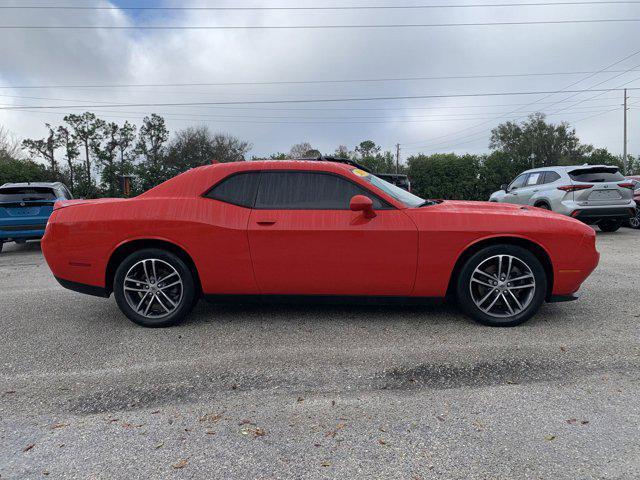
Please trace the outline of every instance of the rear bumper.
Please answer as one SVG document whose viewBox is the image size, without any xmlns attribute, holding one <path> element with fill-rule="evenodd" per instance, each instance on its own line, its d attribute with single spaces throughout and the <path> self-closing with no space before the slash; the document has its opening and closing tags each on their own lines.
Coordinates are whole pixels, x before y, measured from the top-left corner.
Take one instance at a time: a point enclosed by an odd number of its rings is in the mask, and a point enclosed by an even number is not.
<svg viewBox="0 0 640 480">
<path fill-rule="evenodd" d="M 635 207 L 626 206 L 624 207 L 614 207 L 592 208 L 578 209 L 572 212 L 570 216 L 586 223 L 595 223 L 601 220 L 627 220 L 635 215 Z"/>
<path fill-rule="evenodd" d="M 38 239 L 43 237 L 46 226 L 46 221 L 44 224 L 40 223 L 36 224 L 31 223 L 19 225 L 14 224 L 8 225 L 0 225 L 0 241 L 6 242 L 15 240 L 16 239 Z"/>
<path fill-rule="evenodd" d="M 61 286 L 70 290 L 94 296 L 108 298 L 111 294 L 104 288 L 80 283 L 63 279 L 56 276 L 55 278 Z"/>
</svg>

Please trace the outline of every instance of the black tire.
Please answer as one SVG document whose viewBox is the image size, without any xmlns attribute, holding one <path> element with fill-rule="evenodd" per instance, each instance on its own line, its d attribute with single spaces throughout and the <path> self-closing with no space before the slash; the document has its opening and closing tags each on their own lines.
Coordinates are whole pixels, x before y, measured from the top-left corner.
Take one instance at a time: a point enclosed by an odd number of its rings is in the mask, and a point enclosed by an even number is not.
<svg viewBox="0 0 640 480">
<path fill-rule="evenodd" d="M 0 254 L 2 251 L 4 242 L 0 242 Z"/>
<path fill-rule="evenodd" d="M 530 251 L 522 247 L 504 244 L 486 247 L 472 255 L 464 264 L 456 280 L 456 296 L 461 309 L 479 323 L 490 326 L 499 327 L 512 327 L 523 323 L 529 319 L 537 312 L 544 301 L 547 290 L 547 278 L 546 273 L 539 259 Z M 497 264 L 499 256 L 505 256 L 504 260 L 508 261 L 508 256 L 512 257 L 512 268 L 510 277 L 505 279 L 503 283 L 495 286 L 486 286 L 472 281 L 472 276 L 479 266 L 490 265 L 495 260 Z M 494 310 L 504 309 L 503 312 L 492 311 L 490 306 L 486 312 L 475 303 L 479 297 L 488 298 L 487 303 L 496 299 Z M 526 282 L 530 282 L 529 278 L 518 280 L 522 273 L 533 275 L 534 287 L 525 288 L 518 288 Z M 509 299 L 507 307 L 503 300 L 502 293 Z M 517 287 L 509 293 L 507 286 Z M 522 309 L 518 310 L 517 301 L 521 302 Z M 514 283 L 508 282 L 509 278 L 515 279 Z M 483 278 L 482 274 L 473 278 Z M 493 285 L 493 280 L 485 280 Z M 479 304 L 486 306 L 487 302 Z M 512 300 L 513 295 L 516 299 Z M 499 278 L 495 279 L 500 282 Z"/>
<path fill-rule="evenodd" d="M 133 322 L 144 327 L 166 327 L 176 325 L 188 315 L 197 301 L 196 288 L 193 274 L 187 264 L 178 256 L 165 250 L 154 248 L 150 248 L 137 251 L 128 256 L 118 267 L 114 277 L 113 290 L 116 301 L 122 312 Z M 149 302 L 149 308 L 144 311 L 131 306 L 139 300 L 144 308 Z M 169 272 L 172 276 L 172 280 L 166 282 L 163 289 L 162 278 L 169 278 Z M 152 272 L 152 265 L 156 268 L 157 279 Z M 125 278 L 128 278 L 127 283 L 128 289 L 125 293 Z M 149 271 L 147 278 L 139 273 Z M 173 285 L 178 279 L 182 284 Z M 140 280 L 130 280 L 135 276 Z M 148 284 L 144 281 L 145 277 L 149 280 Z M 152 299 L 148 301 L 150 292 Z M 141 290 L 130 291 L 134 288 Z"/>
<path fill-rule="evenodd" d="M 604 220 L 598 223 L 598 225 L 599 229 L 604 232 L 614 232 L 618 230 L 622 225 L 622 220 Z"/>
<path fill-rule="evenodd" d="M 545 203 L 542 203 L 535 205 L 538 209 L 539 208 L 551 211 L 551 207 L 547 204 Z"/>
</svg>

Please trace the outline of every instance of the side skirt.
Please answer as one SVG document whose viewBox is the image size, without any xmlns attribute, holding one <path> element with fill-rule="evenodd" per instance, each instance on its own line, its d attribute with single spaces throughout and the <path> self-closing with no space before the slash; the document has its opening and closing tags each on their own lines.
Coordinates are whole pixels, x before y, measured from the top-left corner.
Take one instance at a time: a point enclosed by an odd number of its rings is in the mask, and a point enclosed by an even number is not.
<svg viewBox="0 0 640 480">
<path fill-rule="evenodd" d="M 397 297 L 375 296 L 346 296 L 324 295 L 226 295 L 206 294 L 202 297 L 208 302 L 222 304 L 300 304 L 331 305 L 427 305 L 440 304 L 445 302 L 445 298 L 429 297 Z"/>
</svg>

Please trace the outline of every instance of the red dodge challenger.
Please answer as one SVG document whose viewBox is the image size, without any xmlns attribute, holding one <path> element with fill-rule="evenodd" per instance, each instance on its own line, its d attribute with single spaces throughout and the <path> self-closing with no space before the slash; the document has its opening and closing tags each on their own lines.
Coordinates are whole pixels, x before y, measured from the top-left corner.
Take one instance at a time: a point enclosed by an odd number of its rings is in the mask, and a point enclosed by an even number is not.
<svg viewBox="0 0 640 480">
<path fill-rule="evenodd" d="M 494 326 L 515 326 L 532 317 L 544 301 L 570 300 L 599 261 L 593 229 L 573 219 L 534 207 L 478 202 L 426 200 L 397 187 L 347 161 L 257 161 L 210 165 L 192 169 L 132 199 L 75 200 L 56 202 L 42 242 L 43 253 L 58 282 L 70 289 L 107 298 L 113 292 L 119 307 L 128 318 L 142 326 L 157 327 L 175 324 L 186 316 L 199 298 L 240 300 L 251 298 L 264 300 L 289 299 L 375 300 L 385 302 L 414 302 L 432 298 L 454 297 L 465 312 L 481 323 Z"/>
</svg>

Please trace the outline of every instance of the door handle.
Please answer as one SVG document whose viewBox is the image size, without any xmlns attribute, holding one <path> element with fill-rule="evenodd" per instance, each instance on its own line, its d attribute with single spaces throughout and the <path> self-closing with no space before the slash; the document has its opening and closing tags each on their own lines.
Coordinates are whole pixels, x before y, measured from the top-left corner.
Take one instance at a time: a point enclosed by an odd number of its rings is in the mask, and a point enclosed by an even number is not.
<svg viewBox="0 0 640 480">
<path fill-rule="evenodd" d="M 256 222 L 258 223 L 256 224 L 263 226 L 268 226 L 273 225 L 277 222 L 274 220 L 261 220 Z"/>
</svg>

